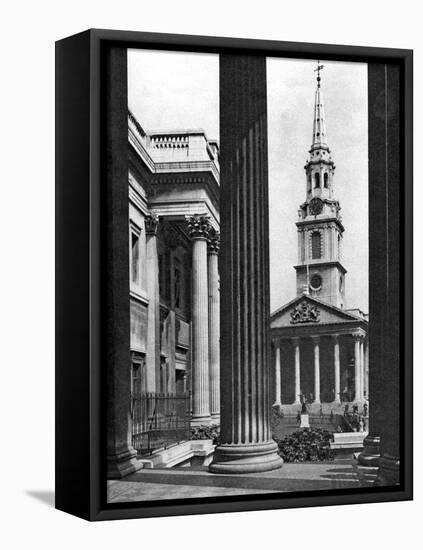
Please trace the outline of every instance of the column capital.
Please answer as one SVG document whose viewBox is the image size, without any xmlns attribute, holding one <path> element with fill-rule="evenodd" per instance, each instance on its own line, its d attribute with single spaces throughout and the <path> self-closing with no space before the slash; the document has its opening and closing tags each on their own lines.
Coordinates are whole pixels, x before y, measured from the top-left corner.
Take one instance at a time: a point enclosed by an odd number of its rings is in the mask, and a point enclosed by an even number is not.
<svg viewBox="0 0 423 550">
<path fill-rule="evenodd" d="M 355 341 L 359 340 L 357 341 L 363 340 L 365 339 L 365 335 L 361 333 L 352 333 L 352 336 Z"/>
<path fill-rule="evenodd" d="M 333 339 L 334 343 L 337 343 L 339 340 L 340 335 L 338 334 L 331 334 L 331 338 Z"/>
<path fill-rule="evenodd" d="M 316 336 L 311 336 L 311 338 L 314 344 L 319 344 L 320 340 L 320 336 L 314 335 Z"/>
<path fill-rule="evenodd" d="M 216 228 L 210 227 L 210 229 L 208 235 L 208 254 L 218 254 L 220 249 L 220 232 L 215 229 Z"/>
<path fill-rule="evenodd" d="M 159 218 L 158 215 L 152 212 L 153 213 L 151 213 L 145 217 L 145 230 L 147 235 L 149 235 L 156 236 L 159 222 Z"/>
<path fill-rule="evenodd" d="M 188 229 L 191 239 L 196 240 L 207 240 L 209 236 L 210 228 L 211 230 L 210 217 L 206 214 L 195 214 L 191 216 L 186 216 L 187 226 L 188 224 Z"/>
<path fill-rule="evenodd" d="M 301 338 L 298 336 L 294 336 L 296 337 L 292 337 L 289 339 L 292 345 L 299 345 L 300 343 Z"/>
</svg>

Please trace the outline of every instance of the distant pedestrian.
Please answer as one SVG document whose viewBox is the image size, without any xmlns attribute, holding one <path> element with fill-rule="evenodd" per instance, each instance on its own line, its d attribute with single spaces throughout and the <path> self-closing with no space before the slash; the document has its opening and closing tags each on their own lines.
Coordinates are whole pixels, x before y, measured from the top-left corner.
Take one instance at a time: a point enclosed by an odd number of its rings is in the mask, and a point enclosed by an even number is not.
<svg viewBox="0 0 423 550">
<path fill-rule="evenodd" d="M 344 409 L 344 417 L 348 416 L 349 409 L 349 405 L 350 404 L 346 403 Z"/>
<path fill-rule="evenodd" d="M 297 415 L 296 420 L 299 425 L 301 422 L 301 413 L 299 409 L 297 412 Z"/>
</svg>

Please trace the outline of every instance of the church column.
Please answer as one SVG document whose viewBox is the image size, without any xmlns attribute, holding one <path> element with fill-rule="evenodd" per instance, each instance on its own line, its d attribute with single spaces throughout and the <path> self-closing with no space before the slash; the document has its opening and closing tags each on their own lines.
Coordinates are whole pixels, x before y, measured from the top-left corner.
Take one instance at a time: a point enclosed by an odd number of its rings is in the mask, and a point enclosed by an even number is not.
<svg viewBox="0 0 423 550">
<path fill-rule="evenodd" d="M 363 401 L 364 399 L 364 394 L 365 376 L 365 372 L 364 351 L 364 338 L 361 338 L 360 345 L 360 400 Z"/>
<path fill-rule="evenodd" d="M 146 369 L 147 383 L 146 387 L 148 392 L 156 392 L 156 376 L 160 366 L 160 308 L 159 285 L 159 274 L 157 244 L 157 231 L 159 220 L 156 215 L 150 215 L 145 218 L 146 241 L 147 281 L 147 287 L 149 302 L 148 308 L 147 331 Z"/>
<path fill-rule="evenodd" d="M 319 341 L 319 337 L 313 337 L 314 351 L 314 391 L 315 395 L 314 399 L 314 403 L 320 403 L 320 354 Z"/>
<path fill-rule="evenodd" d="M 274 344 L 275 350 L 275 401 L 274 406 L 281 405 L 281 372 L 280 349 L 280 339 L 276 339 Z"/>
<path fill-rule="evenodd" d="M 334 374 L 335 390 L 334 403 L 340 403 L 340 363 L 340 356 L 339 339 L 339 335 L 333 335 L 334 355 Z"/>
<path fill-rule="evenodd" d="M 220 142 L 221 190 L 220 194 L 221 254 L 221 443 L 216 449 L 210 471 L 217 473 L 242 473 L 267 471 L 281 467 L 282 462 L 271 434 L 270 418 L 271 404 L 269 392 L 270 326 L 269 281 L 267 119 L 266 92 L 266 57 L 238 54 L 220 54 L 220 111 L 221 129 Z"/>
<path fill-rule="evenodd" d="M 208 216 L 195 214 L 187 217 L 188 227 L 193 244 L 192 249 L 192 339 L 193 392 L 192 398 L 193 406 L 191 425 L 206 425 L 210 423 L 209 367 L 208 310 L 207 254 L 207 241 L 210 225 Z"/>
<path fill-rule="evenodd" d="M 218 256 L 220 245 L 220 233 L 211 229 L 208 244 L 208 289 L 209 311 L 209 365 L 210 387 L 210 410 L 213 423 L 220 423 L 220 329 L 219 310 L 220 306 L 219 297 L 219 283 Z"/>
<path fill-rule="evenodd" d="M 292 338 L 292 342 L 294 347 L 295 373 L 295 393 L 294 404 L 299 404 L 300 402 L 301 387 L 300 372 L 300 340 L 297 336 L 296 338 Z"/>
<path fill-rule="evenodd" d="M 360 382 L 361 374 L 361 335 L 357 334 L 353 334 L 354 342 L 354 372 L 355 390 L 354 401 L 360 401 L 360 396 L 361 380 Z"/>
</svg>

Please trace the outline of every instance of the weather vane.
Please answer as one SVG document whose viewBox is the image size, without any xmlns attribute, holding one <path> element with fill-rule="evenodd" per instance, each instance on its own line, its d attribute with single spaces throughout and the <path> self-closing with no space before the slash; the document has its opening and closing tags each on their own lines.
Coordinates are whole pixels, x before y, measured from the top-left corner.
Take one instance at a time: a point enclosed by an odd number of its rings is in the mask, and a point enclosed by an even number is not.
<svg viewBox="0 0 423 550">
<path fill-rule="evenodd" d="M 322 64 L 320 64 L 320 60 L 318 60 L 317 63 L 317 68 L 313 70 L 316 72 L 317 70 L 317 79 L 318 87 L 320 87 L 320 80 L 321 82 L 320 72 L 324 67 L 324 65 Z"/>
</svg>

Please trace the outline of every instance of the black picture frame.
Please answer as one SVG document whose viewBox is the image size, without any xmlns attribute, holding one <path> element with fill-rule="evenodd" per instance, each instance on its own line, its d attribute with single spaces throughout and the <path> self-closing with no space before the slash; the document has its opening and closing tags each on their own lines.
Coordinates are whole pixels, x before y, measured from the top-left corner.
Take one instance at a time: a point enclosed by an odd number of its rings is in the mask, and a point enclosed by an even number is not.
<svg viewBox="0 0 423 550">
<path fill-rule="evenodd" d="M 412 499 L 412 164 L 412 95 L 413 55 L 411 50 L 316 44 L 92 29 L 56 42 L 56 435 L 56 508 L 91 521 L 162 516 L 408 500 Z M 373 306 L 378 308 L 377 328 L 371 337 L 383 345 L 375 348 L 375 359 L 398 363 L 400 383 L 400 443 L 401 481 L 397 487 L 376 487 L 344 490 L 243 496 L 112 505 L 105 501 L 105 426 L 104 379 L 102 365 L 108 330 L 107 291 L 107 247 L 117 244 L 120 235 L 106 236 L 104 230 L 104 215 L 117 205 L 104 184 L 105 170 L 119 170 L 119 166 L 105 165 L 105 142 L 104 106 L 109 100 L 110 84 L 107 80 L 107 57 L 109 49 L 130 47 L 217 53 L 227 53 L 365 62 L 369 64 L 369 98 L 379 96 L 382 90 L 394 90 L 385 105 L 399 110 L 399 128 L 387 122 L 390 113 L 369 109 L 369 150 L 375 153 L 369 156 L 370 181 L 378 182 L 369 189 L 370 288 L 373 293 Z M 397 330 L 399 349 L 391 335 L 391 330 Z"/>
</svg>

